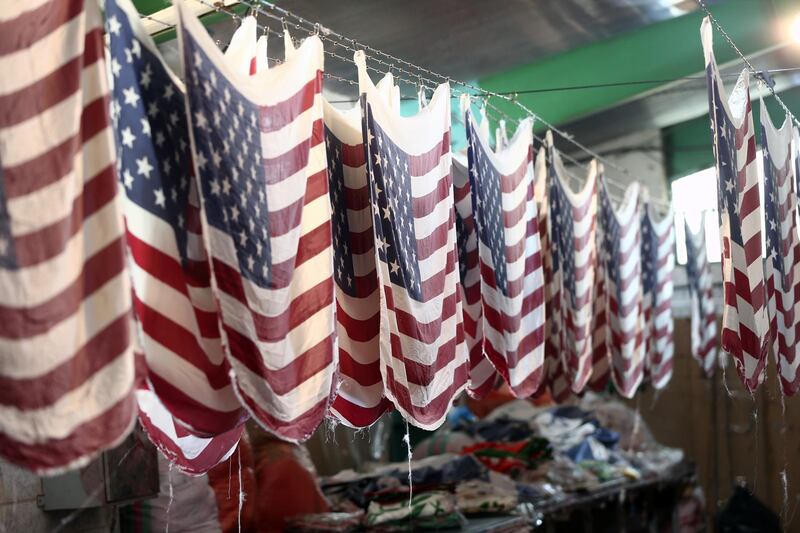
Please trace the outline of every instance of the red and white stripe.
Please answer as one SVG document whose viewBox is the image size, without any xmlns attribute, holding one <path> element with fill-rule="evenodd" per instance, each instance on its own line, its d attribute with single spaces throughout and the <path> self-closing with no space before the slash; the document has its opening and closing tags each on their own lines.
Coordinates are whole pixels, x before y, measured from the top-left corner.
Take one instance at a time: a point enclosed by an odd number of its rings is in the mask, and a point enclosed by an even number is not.
<svg viewBox="0 0 800 533">
<path fill-rule="evenodd" d="M 390 108 L 369 77 L 363 53 L 357 52 L 355 56 L 361 90 L 376 122 L 409 157 L 407 177 L 410 181 L 411 199 L 423 301 L 415 301 L 403 287 L 394 285 L 390 280 L 389 265 L 383 260 L 378 261 L 378 277 L 381 288 L 381 366 L 386 394 L 406 420 L 418 427 L 429 430 L 437 429 L 444 421 L 454 399 L 468 384 L 469 360 L 464 340 L 463 321 L 456 238 L 450 146 L 450 85 L 444 84 L 437 88 L 428 106 L 414 118 L 401 117 L 399 112 Z M 375 155 L 389 159 L 387 153 L 370 153 L 369 165 L 373 165 Z"/>
<path fill-rule="evenodd" d="M 691 348 L 693 357 L 698 361 L 706 376 L 710 377 L 714 373 L 717 357 L 717 321 L 713 291 L 713 281 L 706 253 L 705 230 L 702 218 L 700 229 L 696 235 L 691 230 L 687 223 L 685 227 L 687 254 L 689 260 L 693 260 L 693 269 L 696 274 L 697 281 L 690 280 L 689 286 L 691 306 Z"/>
<path fill-rule="evenodd" d="M 604 281 L 605 285 L 605 314 L 607 321 L 606 343 L 611 365 L 611 375 L 618 392 L 626 398 L 633 398 L 644 376 L 645 354 L 645 327 L 642 301 L 641 258 L 640 250 L 641 242 L 639 191 L 639 183 L 632 183 L 628 188 L 618 209 L 613 208 L 605 181 L 601 178 L 599 195 L 612 206 L 610 215 L 616 219 L 619 229 L 615 245 L 609 246 L 605 235 L 612 221 L 601 216 L 598 243 L 602 243 L 602 248 L 599 252 L 605 255 Z M 620 286 L 610 273 L 609 266 L 616 263 Z"/>
<path fill-rule="evenodd" d="M 222 348 L 215 301 L 210 284 L 209 263 L 202 237 L 201 215 L 196 181 L 189 180 L 189 203 L 184 214 L 187 234 L 187 261 L 183 263 L 174 230 L 167 221 L 148 211 L 126 196 L 123 203 L 130 269 L 133 289 L 133 304 L 139 330 L 140 344 L 148 369 L 149 388 L 159 396 L 159 402 L 186 428 L 200 436 L 212 436 L 227 432 L 245 422 L 247 415 L 234 393 L 228 373 L 230 369 Z M 129 39 L 134 38 L 160 59 L 157 47 L 142 25 L 137 11 L 129 0 L 116 0 L 117 4 L 125 15 L 133 36 L 124 29 L 109 33 L 110 40 L 123 39 L 124 47 L 131 47 Z M 151 68 L 163 70 L 173 82 L 178 96 L 183 97 L 183 85 L 162 60 Z M 144 101 L 143 107 L 164 105 L 161 101 Z M 188 151 L 188 130 L 183 141 Z M 155 439 L 156 434 L 150 431 L 151 438 Z M 124 64 L 123 69 L 134 68 Z M 185 172 L 194 174 L 188 167 Z"/>
<path fill-rule="evenodd" d="M 339 382 L 338 394 L 331 406 L 331 414 L 344 424 L 356 428 L 366 427 L 377 421 L 383 413 L 392 408 L 385 396 L 380 367 L 380 301 L 375 258 L 372 210 L 367 174 L 360 103 L 343 112 L 324 100 L 324 121 L 330 135 L 334 136 L 342 145 L 340 158 L 343 164 L 345 200 L 333 206 L 333 216 L 339 216 L 338 208 L 345 207 L 350 234 L 348 244 L 352 252 L 354 275 L 358 296 L 350 296 L 336 283 L 337 327 L 339 358 L 338 378 Z M 394 108 L 399 109 L 399 94 L 394 95 L 393 77 L 388 73 L 376 86 Z"/>
<path fill-rule="evenodd" d="M 722 126 L 717 123 L 715 99 L 716 94 L 723 105 L 722 112 L 735 128 L 735 150 L 737 211 L 742 242 L 737 244 L 732 237 L 731 218 L 722 213 L 720 232 L 722 251 L 723 294 L 724 298 L 722 325 L 722 350 L 732 355 L 739 375 L 748 390 L 754 392 L 767 376 L 765 371 L 769 348 L 769 320 L 766 298 L 765 278 L 762 260 L 761 209 L 758 187 L 758 172 L 756 160 L 756 142 L 749 91 L 749 73 L 744 69 L 731 96 L 726 93 L 713 52 L 713 29 L 710 19 L 705 18 L 700 29 L 709 81 L 709 95 L 712 108 L 712 127 L 717 151 L 717 137 L 722 134 Z M 721 169 L 717 168 L 719 182 Z"/>
<path fill-rule="evenodd" d="M 777 220 L 772 219 L 769 210 L 765 210 L 766 231 L 768 235 L 776 231 L 779 239 L 779 249 L 769 248 L 771 239 L 767 239 L 768 249 L 765 264 L 769 313 L 771 321 L 770 328 L 773 350 L 784 395 L 794 395 L 800 387 L 800 373 L 797 368 L 800 363 L 799 343 L 800 335 L 800 240 L 798 236 L 795 215 L 797 201 L 794 161 L 792 146 L 793 129 L 791 121 L 787 115 L 781 128 L 775 129 L 762 98 L 761 103 L 761 116 L 764 165 L 765 173 L 771 171 L 773 180 L 765 179 L 765 195 L 770 196 L 777 209 Z M 782 261 L 784 274 L 775 269 L 773 260 Z"/>
<path fill-rule="evenodd" d="M 657 219 L 649 204 L 644 204 L 641 225 L 648 224 L 658 244 L 654 268 L 654 291 L 643 294 L 643 304 L 646 329 L 646 355 L 645 372 L 654 389 L 663 389 L 671 379 L 673 367 L 674 345 L 674 322 L 672 316 L 674 253 L 675 242 L 673 228 L 674 220 L 670 211 L 660 219 Z M 643 260 L 648 260 L 651 256 L 647 254 Z"/>
<path fill-rule="evenodd" d="M 149 439 L 166 458 L 183 472 L 190 475 L 201 475 L 232 455 L 244 430 L 244 425 L 239 425 L 228 431 L 211 437 L 200 437 L 187 430 L 185 426 L 178 422 L 159 398 L 148 379 L 148 371 L 140 345 L 136 344 L 135 348 L 136 370 L 136 397 L 139 410 L 138 416 L 139 422 Z"/>
<path fill-rule="evenodd" d="M 541 147 L 537 155 L 534 168 L 534 199 L 537 205 L 537 219 L 542 255 L 542 269 L 544 281 L 544 301 L 546 318 L 544 333 L 544 356 L 542 385 L 536 395 L 549 390 L 552 397 L 556 402 L 561 403 L 569 397 L 569 387 L 566 382 L 560 351 L 560 341 L 555 324 L 552 318 L 559 308 L 560 302 L 553 300 L 552 265 L 552 257 L 549 230 L 549 210 L 547 190 L 549 175 L 546 147 Z"/>
<path fill-rule="evenodd" d="M 192 39 L 218 70 L 241 90 L 242 95 L 261 108 L 260 137 L 263 159 L 267 172 L 267 198 L 269 210 L 272 287 L 262 288 L 242 277 L 232 235 L 208 225 L 205 216 L 203 229 L 208 251 L 212 259 L 212 282 L 219 305 L 224 343 L 231 366 L 236 392 L 253 417 L 264 427 L 285 440 L 298 441 L 308 438 L 326 416 L 335 387 L 334 375 L 338 357 L 335 340 L 335 308 L 332 272 L 331 226 L 321 92 L 324 55 L 321 40 L 313 35 L 281 65 L 247 78 L 238 77 L 230 71 L 221 53 L 203 26 L 190 11 L 178 2 L 180 39 Z"/>
<path fill-rule="evenodd" d="M 470 365 L 468 392 L 472 398 L 480 399 L 490 392 L 497 378 L 497 371 L 483 352 L 483 323 L 481 293 L 481 279 L 477 240 L 468 170 L 468 164 L 465 153 L 462 162 L 453 155 L 453 179 L 455 206 L 457 213 L 463 221 L 463 235 L 459 235 L 458 239 L 466 239 L 466 265 L 460 265 L 465 272 L 461 285 L 465 341 L 469 353 Z M 485 120 L 481 125 L 488 124 Z"/>
<path fill-rule="evenodd" d="M 512 394 L 520 398 L 528 397 L 538 390 L 543 377 L 545 316 L 541 247 L 536 206 L 534 198 L 534 174 L 532 150 L 533 134 L 531 119 L 522 121 L 512 139 L 501 149 L 493 151 L 489 145 L 488 136 L 481 135 L 472 115 L 467 111 L 465 118 L 472 142 L 486 157 L 485 164 L 494 168 L 484 173 L 484 166 L 473 161 L 471 170 L 475 180 L 500 179 L 500 208 L 504 242 L 497 244 L 505 248 L 507 295 L 496 286 L 495 267 L 490 246 L 478 237 L 478 253 L 480 262 L 483 317 L 484 353 L 508 384 Z"/>
<path fill-rule="evenodd" d="M 0 173 L 0 221 L 0 317 L 0 455 L 18 465 L 45 475 L 81 465 L 103 450 L 116 445 L 130 432 L 135 420 L 133 355 L 129 337 L 130 289 L 124 258 L 124 236 L 117 194 L 114 141 L 108 112 L 109 103 L 100 14 L 96 3 L 79 0 L 36 1 L 6 4 L 0 12 Z"/>
<path fill-rule="evenodd" d="M 593 347 L 592 340 L 593 305 L 596 270 L 596 235 L 598 166 L 594 160 L 590 165 L 585 183 L 580 191 L 574 192 L 565 178 L 566 174 L 561 157 L 553 145 L 552 133 L 548 132 L 546 140 L 551 156 L 551 187 L 558 185 L 564 191 L 568 206 L 560 206 L 572 227 L 574 246 L 560 252 L 573 254 L 575 295 L 568 294 L 570 289 L 563 268 L 553 272 L 553 295 L 554 303 L 551 318 L 558 336 L 564 374 L 572 393 L 578 394 L 583 392 L 591 377 L 593 369 L 592 360 Z M 550 224 L 559 223 L 553 219 Z"/>
</svg>

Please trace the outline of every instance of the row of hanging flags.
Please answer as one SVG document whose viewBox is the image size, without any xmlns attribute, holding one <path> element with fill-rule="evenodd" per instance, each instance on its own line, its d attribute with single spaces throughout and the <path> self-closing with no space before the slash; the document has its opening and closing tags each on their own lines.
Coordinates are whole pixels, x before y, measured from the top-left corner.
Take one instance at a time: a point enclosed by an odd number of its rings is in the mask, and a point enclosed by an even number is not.
<svg viewBox="0 0 800 533">
<path fill-rule="evenodd" d="M 355 54 L 361 98 L 352 110 L 338 110 L 322 98 L 324 50 L 316 35 L 296 47 L 286 35 L 286 62 L 267 69 L 265 39 L 256 39 L 255 23 L 246 20 L 224 55 L 192 13 L 177 1 L 182 77 L 165 65 L 130 0 L 105 1 L 108 58 L 104 57 L 102 20 L 95 2 L 40 0 L 0 12 L 0 69 L 18 74 L 0 79 L 0 384 L 0 456 L 40 473 L 53 473 L 82 464 L 123 439 L 137 419 L 160 450 L 186 473 L 200 474 L 231 455 L 250 416 L 281 439 L 302 442 L 327 416 L 354 428 L 367 427 L 392 408 L 417 427 L 436 429 L 462 390 L 479 399 L 502 381 L 520 399 L 547 391 L 558 401 L 612 384 L 621 395 L 631 398 L 645 380 L 662 389 L 671 378 L 673 233 L 670 216 L 658 217 L 634 183 L 615 208 L 600 164 L 592 163 L 582 188 L 574 191 L 550 136 L 534 159 L 531 121 L 523 121 L 510 141 L 502 130 L 492 150 L 485 118 L 479 122 L 465 96 L 460 100 L 469 146 L 466 154 L 450 154 L 450 86 L 440 85 L 415 117 L 399 115 L 399 90 L 389 73 L 376 86 L 368 75 L 364 53 Z M 766 278 L 761 271 L 753 128 L 748 98 L 723 99 L 710 48 L 710 30 L 704 25 L 720 187 L 725 293 L 723 349 L 732 354 L 748 387 L 760 381 L 770 340 L 774 343 L 785 393 L 795 392 L 796 283 L 795 176 L 790 126 L 777 131 L 765 122 L 767 245 L 771 253 Z M 716 357 L 716 324 L 710 272 L 702 239 L 688 231 L 693 353 L 709 373 Z"/>
<path fill-rule="evenodd" d="M 548 390 L 560 401 L 612 381 L 621 394 L 630 398 L 645 378 L 660 389 L 670 379 L 672 364 L 671 274 L 672 232 L 669 218 L 656 218 L 633 185 L 618 210 L 612 205 L 600 165 L 593 164 L 583 190 L 574 193 L 550 137 L 534 163 L 532 121 L 523 121 L 510 141 L 502 130 L 497 147 L 490 146 L 486 120 L 473 116 L 468 97 L 460 101 L 470 147 L 465 154 L 451 154 L 451 96 L 448 84 L 440 85 L 415 117 L 400 116 L 398 88 L 389 74 L 375 86 L 368 75 L 364 53 L 354 55 L 362 97 L 351 110 L 338 110 L 322 98 L 324 51 L 319 37 L 311 36 L 296 48 L 287 34 L 285 63 L 267 69 L 265 44 L 248 18 L 223 55 L 197 19 L 178 1 L 181 77 L 167 67 L 129 0 L 107 0 L 105 10 L 108 57 L 106 61 L 100 15 L 93 1 L 43 1 L 3 10 L 0 62 L 6 71 L 20 74 L 0 80 L 0 154 L 3 174 L 0 210 L 0 343 L 0 455 L 40 473 L 51 473 L 82 464 L 99 451 L 119 443 L 137 419 L 162 452 L 186 472 L 198 475 L 231 455 L 250 416 L 283 440 L 303 441 L 329 416 L 354 428 L 369 426 L 391 408 L 420 428 L 436 429 L 462 390 L 479 399 L 502 381 L 520 399 Z"/>
</svg>

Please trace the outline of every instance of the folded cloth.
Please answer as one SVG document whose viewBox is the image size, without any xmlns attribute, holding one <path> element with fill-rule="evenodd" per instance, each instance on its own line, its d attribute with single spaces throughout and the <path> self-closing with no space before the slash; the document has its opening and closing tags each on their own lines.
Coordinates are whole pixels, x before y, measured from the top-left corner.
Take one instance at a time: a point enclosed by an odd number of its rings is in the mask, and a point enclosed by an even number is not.
<svg viewBox="0 0 800 533">
<path fill-rule="evenodd" d="M 364 515 L 363 510 L 358 512 L 344 513 L 337 512 L 310 514 L 291 517 L 286 520 L 286 530 L 292 532 L 347 532 L 354 531 L 360 528 Z"/>
<path fill-rule="evenodd" d="M 487 467 L 492 470 L 514 476 L 527 469 L 535 469 L 538 465 L 552 457 L 552 448 L 547 440 L 540 437 L 533 437 L 529 439 L 513 443 L 499 442 L 483 442 L 464 449 L 463 453 L 473 455 Z"/>
<path fill-rule="evenodd" d="M 407 523 L 412 520 L 415 522 L 435 518 L 448 517 L 456 512 L 455 497 L 448 492 L 440 491 L 432 491 L 414 495 L 410 502 L 406 500 L 390 503 L 380 503 L 374 500 L 368 505 L 366 522 L 368 526 Z"/>
<path fill-rule="evenodd" d="M 456 498 L 458 510 L 466 515 L 477 514 L 497 514 L 510 512 L 516 508 L 518 499 L 516 490 L 510 490 L 493 484 L 478 480 L 471 480 L 458 485 L 456 489 Z"/>
</svg>

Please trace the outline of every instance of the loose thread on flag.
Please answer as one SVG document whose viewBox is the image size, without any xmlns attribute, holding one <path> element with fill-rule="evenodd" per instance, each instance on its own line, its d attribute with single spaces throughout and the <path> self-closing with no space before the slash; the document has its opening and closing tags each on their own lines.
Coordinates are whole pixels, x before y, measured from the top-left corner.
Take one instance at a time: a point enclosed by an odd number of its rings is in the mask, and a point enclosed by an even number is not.
<svg viewBox="0 0 800 533">
<path fill-rule="evenodd" d="M 722 378 L 723 376 L 722 382 L 727 394 L 729 399 L 733 399 L 733 394 L 729 387 L 727 380 L 727 371 L 726 373 L 727 365 L 727 359 L 724 353 L 720 353 L 719 358 L 719 365 L 722 369 Z"/>
<path fill-rule="evenodd" d="M 410 433 L 409 424 L 407 420 L 405 421 L 406 427 L 406 432 L 403 439 L 407 446 L 408 454 L 407 458 L 408 464 L 408 474 L 409 494 L 409 498 L 408 505 L 410 509 L 412 503 L 413 489 L 413 483 L 411 466 L 412 458 L 412 453 L 410 439 Z"/>
<path fill-rule="evenodd" d="M 659 399 L 662 392 L 662 389 L 654 389 L 654 391 L 652 399 L 649 408 L 651 412 L 655 407 Z"/>
<path fill-rule="evenodd" d="M 638 434 L 640 426 L 641 415 L 640 414 L 640 407 L 641 395 L 636 395 L 636 406 L 634 415 L 634 419 L 629 441 L 628 452 L 632 452 L 634 448 L 634 443 Z"/>
<path fill-rule="evenodd" d="M 228 460 L 229 464 L 229 474 L 228 487 L 227 500 L 230 500 L 231 496 L 231 488 L 232 480 L 231 482 L 232 474 L 232 458 L 231 456 Z"/>
<path fill-rule="evenodd" d="M 169 533 L 170 517 L 170 513 L 171 509 L 174 499 L 174 493 L 172 481 L 172 472 L 174 464 L 173 462 L 169 462 L 168 476 L 169 498 L 166 513 L 166 527 L 165 529 L 166 533 Z"/>
<path fill-rule="evenodd" d="M 238 514 L 237 518 L 238 522 L 238 532 L 241 533 L 241 518 L 243 506 L 245 498 L 245 493 L 243 487 L 242 476 L 241 453 L 241 441 L 237 448 L 238 474 L 239 502 L 238 505 Z"/>
<path fill-rule="evenodd" d="M 754 424 L 754 445 L 755 459 L 754 463 L 753 486 L 752 492 L 755 493 L 757 489 L 757 477 L 759 469 L 759 441 L 758 434 L 759 428 L 758 405 L 756 402 L 756 393 L 751 391 L 751 396 L 754 406 L 753 416 Z"/>
<path fill-rule="evenodd" d="M 779 475 L 782 488 L 782 498 L 781 519 L 785 530 L 787 528 L 788 512 L 788 462 L 786 450 L 786 413 L 785 398 L 781 386 L 781 384 L 779 376 L 776 380 L 777 393 L 780 400 L 781 408 L 781 427 L 780 432 L 782 444 L 783 468 Z M 779 367 L 778 372 L 781 372 Z"/>
</svg>

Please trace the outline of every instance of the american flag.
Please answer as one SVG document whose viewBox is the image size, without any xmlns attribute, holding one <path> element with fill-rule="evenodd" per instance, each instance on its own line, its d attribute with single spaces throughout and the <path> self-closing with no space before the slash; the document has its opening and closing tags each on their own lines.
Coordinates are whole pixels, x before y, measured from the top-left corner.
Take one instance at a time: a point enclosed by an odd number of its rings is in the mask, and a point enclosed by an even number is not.
<svg viewBox="0 0 800 533">
<path fill-rule="evenodd" d="M 110 118 L 101 17 L 96 2 L 76 0 L 6 3 L 0 13 L 0 198 L 0 456 L 37 473 L 52 473 L 84 464 L 97 453 L 118 443 L 130 432 L 135 420 L 134 365 L 129 326 L 131 303 L 128 273 L 125 267 L 122 217 L 118 208 L 115 152 Z"/>
<path fill-rule="evenodd" d="M 283 439 L 297 441 L 309 437 L 325 416 L 335 387 L 335 372 L 338 356 L 335 343 L 335 312 L 331 228 L 321 92 L 323 53 L 321 40 L 312 35 L 285 63 L 249 78 L 230 74 L 222 55 L 200 22 L 179 3 L 179 35 L 181 39 L 193 152 L 201 200 L 204 237 L 211 260 L 212 286 L 219 304 L 223 336 L 237 394 L 258 422 Z"/>
<path fill-rule="evenodd" d="M 674 345 L 673 337 L 674 325 L 671 308 L 673 292 L 674 245 L 673 218 L 669 213 L 658 219 L 649 203 L 645 203 L 642 210 L 641 229 L 641 247 L 643 303 L 646 332 L 646 356 L 645 371 L 647 377 L 654 388 L 663 389 L 672 377 Z"/>
<path fill-rule="evenodd" d="M 450 148 L 450 91 L 446 83 L 437 89 L 429 105 L 417 117 L 405 118 L 389 107 L 369 78 L 363 53 L 355 55 L 362 95 L 363 130 L 366 140 L 366 159 L 371 184 L 379 286 L 383 292 L 381 299 L 381 362 L 386 394 L 408 421 L 424 429 L 435 429 L 443 422 L 453 400 L 467 385 L 469 364 L 464 337 L 458 264 Z"/>
<path fill-rule="evenodd" d="M 477 237 L 473 215 L 473 208 L 469 178 L 468 161 L 465 153 L 462 161 L 457 160 L 456 155 L 453 156 L 453 178 L 460 281 L 460 286 L 463 292 L 462 297 L 464 329 L 466 345 L 469 353 L 470 365 L 468 392 L 472 398 L 480 399 L 491 391 L 497 379 L 497 371 L 483 352 L 483 323 L 480 285 L 481 283 L 478 253 Z M 482 121 L 481 126 L 488 123 Z"/>
<path fill-rule="evenodd" d="M 596 190 L 598 173 L 595 161 L 591 164 L 586 181 L 580 191 L 574 192 L 565 181 L 565 172 L 560 156 L 552 143 L 552 137 L 548 137 L 548 148 L 551 161 L 548 192 L 551 252 L 552 256 L 553 309 L 551 318 L 558 340 L 566 378 L 573 393 L 582 393 L 592 374 L 592 340 L 593 300 L 595 277 L 595 244 L 597 201 Z"/>
<path fill-rule="evenodd" d="M 533 193 L 532 122 L 526 119 L 520 123 L 517 132 L 506 147 L 495 152 L 488 146 L 488 137 L 481 135 L 471 113 L 466 111 L 470 182 L 480 266 L 483 319 L 484 353 L 507 382 L 513 395 L 526 398 L 538 390 L 543 377 L 545 312 L 541 249 L 536 206 Z"/>
<path fill-rule="evenodd" d="M 769 347 L 769 319 L 767 309 L 765 281 L 762 259 L 761 218 L 755 136 L 749 92 L 747 69 L 742 72 L 734 92 L 729 99 L 722 84 L 713 52 L 711 21 L 705 18 L 700 29 L 705 56 L 711 125 L 718 181 L 718 197 L 724 295 L 722 326 L 722 350 L 733 357 L 739 375 L 748 390 L 754 392 L 764 379 Z"/>
<path fill-rule="evenodd" d="M 770 332 L 782 388 L 784 395 L 794 395 L 800 386 L 798 343 L 800 336 L 800 245 L 795 218 L 796 197 L 792 143 L 793 130 L 791 120 L 787 117 L 782 127 L 778 131 L 773 125 L 762 98 L 761 105 L 761 144 L 763 152 L 766 246 L 767 252 L 766 268 L 769 314 L 771 321 Z"/>
<path fill-rule="evenodd" d="M 705 230 L 701 220 L 700 231 L 694 235 L 687 223 L 685 227 L 687 258 L 686 268 L 691 304 L 691 343 L 692 355 L 700 364 L 706 375 L 710 377 L 715 369 L 717 338 L 717 322 L 713 291 L 713 282 L 709 264 L 706 253 Z"/>
<path fill-rule="evenodd" d="M 638 183 L 632 183 L 626 191 L 619 209 L 614 209 L 605 180 L 601 180 L 598 191 L 600 216 L 598 251 L 603 257 L 603 264 L 605 315 L 607 323 L 606 334 L 606 344 L 611 366 L 611 376 L 618 392 L 624 397 L 631 398 L 635 394 L 644 375 L 645 355 L 645 327 L 642 301 L 640 208 Z"/>
<path fill-rule="evenodd" d="M 331 413 L 346 425 L 357 428 L 369 426 L 391 407 L 391 402 L 385 398 L 380 366 L 380 302 L 374 245 L 372 208 L 368 181 L 360 103 L 350 110 L 340 111 L 324 100 L 324 115 L 334 248 L 334 279 L 336 283 L 337 323 L 340 384 L 338 394 L 331 407 Z M 379 90 L 390 102 L 394 86 L 392 76 L 388 74 L 378 84 Z"/>
<path fill-rule="evenodd" d="M 552 275 L 552 248 L 550 244 L 549 213 L 548 197 L 547 193 L 549 177 L 547 157 L 547 148 L 543 146 L 539 151 L 535 160 L 534 173 L 534 198 L 537 209 L 537 222 L 542 253 L 542 269 L 544 281 L 544 300 L 546 320 L 545 325 L 544 356 L 542 385 L 536 395 L 543 394 L 547 390 L 556 402 L 560 403 L 571 397 L 569 385 L 566 381 L 566 375 L 563 369 L 563 362 L 560 351 L 560 340 L 552 318 L 558 309 L 558 303 L 552 299 L 553 290 Z M 552 134 L 548 132 L 547 137 L 551 138 Z"/>
<path fill-rule="evenodd" d="M 184 87 L 164 64 L 152 40 L 142 26 L 137 12 L 129 0 L 106 0 L 106 15 L 113 82 L 112 100 L 121 184 L 126 195 L 123 203 L 133 289 L 134 310 L 139 326 L 139 340 L 147 364 L 149 385 L 165 407 L 180 423 L 199 436 L 212 436 L 224 433 L 244 423 L 247 415 L 234 393 L 221 343 L 216 306 L 210 284 L 208 259 L 203 242 L 198 195 L 191 162 Z"/>
</svg>

